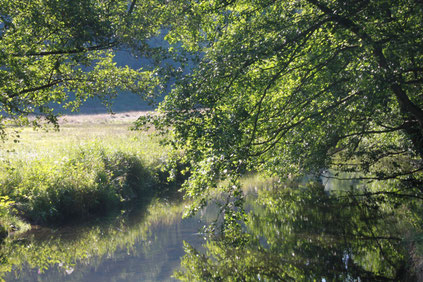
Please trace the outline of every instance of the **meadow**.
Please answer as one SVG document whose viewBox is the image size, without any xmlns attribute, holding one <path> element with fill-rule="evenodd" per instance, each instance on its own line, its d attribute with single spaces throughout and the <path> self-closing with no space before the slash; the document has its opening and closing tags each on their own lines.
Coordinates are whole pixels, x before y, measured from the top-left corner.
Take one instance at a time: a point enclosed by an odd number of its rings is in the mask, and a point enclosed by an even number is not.
<svg viewBox="0 0 423 282">
<path fill-rule="evenodd" d="M 0 144 L 0 215 L 3 234 L 27 228 L 20 219 L 33 224 L 61 224 L 70 220 L 84 218 L 103 213 L 121 206 L 126 202 L 154 193 L 166 186 L 166 175 L 160 171 L 161 165 L 165 162 L 166 148 L 162 147 L 157 137 L 152 137 L 148 132 L 130 131 L 131 124 L 143 112 L 129 112 L 112 115 L 103 114 L 91 115 L 65 116 L 61 118 L 59 131 L 51 128 L 35 130 L 31 128 L 8 128 L 9 139 Z"/>
</svg>

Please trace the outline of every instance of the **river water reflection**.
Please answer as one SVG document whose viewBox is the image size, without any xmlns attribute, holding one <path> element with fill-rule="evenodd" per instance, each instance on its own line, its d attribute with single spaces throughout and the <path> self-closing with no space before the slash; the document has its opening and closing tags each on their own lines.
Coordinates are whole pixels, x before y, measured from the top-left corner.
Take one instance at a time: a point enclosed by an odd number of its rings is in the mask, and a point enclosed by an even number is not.
<svg viewBox="0 0 423 282">
<path fill-rule="evenodd" d="M 180 258 L 184 255 L 183 240 L 199 247 L 204 241 L 203 237 L 199 235 L 198 230 L 206 223 L 198 218 L 181 219 L 183 205 L 165 203 L 158 201 L 139 203 L 131 212 L 125 211 L 118 215 L 112 215 L 84 225 L 69 226 L 53 230 L 45 228 L 40 228 L 18 237 L 8 239 L 1 251 L 3 262 L 1 268 L 3 278 L 7 281 L 173 281 L 172 273 L 180 267 Z"/>
<path fill-rule="evenodd" d="M 215 219 L 218 210 L 210 205 L 206 211 L 194 218 L 181 219 L 184 203 L 172 203 L 161 200 L 148 200 L 135 208 L 83 225 L 69 226 L 55 230 L 41 228 L 21 236 L 7 239 L 1 250 L 0 276 L 7 281 L 172 281 L 174 272 L 180 270 L 176 277 L 190 281 L 227 281 L 285 280 L 296 281 L 411 281 L 419 279 L 412 271 L 418 256 L 416 241 L 409 234 L 421 234 L 421 204 L 365 194 L 361 191 L 353 193 L 329 193 L 321 184 L 301 185 L 279 185 L 257 190 L 246 197 L 247 220 L 241 229 L 228 236 L 211 236 L 205 245 L 205 236 L 199 233 L 200 228 Z M 184 248 L 184 241 L 189 244 Z"/>
</svg>

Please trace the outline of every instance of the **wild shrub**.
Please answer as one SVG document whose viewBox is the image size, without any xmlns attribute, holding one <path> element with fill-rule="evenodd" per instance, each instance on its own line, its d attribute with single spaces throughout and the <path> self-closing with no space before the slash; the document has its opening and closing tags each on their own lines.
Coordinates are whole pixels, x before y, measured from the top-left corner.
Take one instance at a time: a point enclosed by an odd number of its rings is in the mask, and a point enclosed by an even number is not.
<svg viewBox="0 0 423 282">
<path fill-rule="evenodd" d="M 128 154 L 118 150 L 108 150 L 97 144 L 80 147 L 68 153 L 68 157 L 57 160 L 52 160 L 47 157 L 34 160 L 21 160 L 14 162 L 9 162 L 7 170 L 0 176 L 1 194 L 10 196 L 17 203 L 16 208 L 20 215 L 35 223 L 56 223 L 106 212 L 117 207 L 123 202 L 128 201 L 147 194 L 153 189 L 156 182 L 151 169 L 147 168 L 140 156 L 132 152 Z"/>
</svg>

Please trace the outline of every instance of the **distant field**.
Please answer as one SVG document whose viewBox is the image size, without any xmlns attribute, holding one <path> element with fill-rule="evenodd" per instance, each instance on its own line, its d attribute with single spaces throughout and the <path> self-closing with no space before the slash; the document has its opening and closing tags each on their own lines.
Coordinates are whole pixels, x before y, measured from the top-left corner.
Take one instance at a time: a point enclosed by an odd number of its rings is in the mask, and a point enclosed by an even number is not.
<svg viewBox="0 0 423 282">
<path fill-rule="evenodd" d="M 123 92 L 113 99 L 113 103 L 111 106 L 112 111 L 118 113 L 130 112 L 135 111 L 150 111 L 155 109 L 145 101 L 139 96 L 135 94 L 131 93 L 127 93 Z M 78 115 L 81 114 L 98 114 L 107 113 L 107 109 L 98 98 L 91 98 L 84 102 L 76 113 L 72 113 L 69 111 L 65 111 L 66 114 Z M 64 111 L 61 108 L 60 111 Z"/>
<path fill-rule="evenodd" d="M 41 129 L 35 130 L 30 127 L 10 129 L 10 132 L 18 129 L 18 144 L 11 139 L 1 144 L 0 158 L 5 159 L 19 159 L 26 158 L 28 154 L 33 156 L 54 158 L 66 153 L 66 151 L 91 143 L 96 143 L 105 148 L 111 148 L 123 150 L 127 152 L 148 152 L 147 159 L 156 158 L 156 153 L 163 152 L 163 150 L 158 148 L 158 141 L 151 138 L 147 132 L 131 131 L 130 129 L 134 122 L 138 117 L 147 113 L 147 111 L 134 111 L 112 114 L 92 114 L 66 115 L 59 118 L 60 127 L 58 131 L 51 128 L 47 130 Z"/>
<path fill-rule="evenodd" d="M 121 123 L 128 124 L 133 122 L 140 116 L 144 115 L 151 111 L 127 111 L 125 112 L 121 112 L 113 114 L 104 113 L 86 114 L 81 114 L 67 115 L 60 117 L 59 121 L 61 125 L 78 124 L 100 124 L 117 123 Z"/>
</svg>

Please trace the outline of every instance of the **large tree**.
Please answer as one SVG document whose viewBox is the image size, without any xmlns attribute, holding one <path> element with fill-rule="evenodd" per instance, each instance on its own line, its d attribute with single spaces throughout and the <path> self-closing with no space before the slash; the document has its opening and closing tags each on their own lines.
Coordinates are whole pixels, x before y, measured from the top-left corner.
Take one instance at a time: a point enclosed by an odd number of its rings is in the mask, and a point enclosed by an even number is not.
<svg viewBox="0 0 423 282">
<path fill-rule="evenodd" d="M 197 204 L 203 204 L 219 180 L 236 177 L 247 171 L 264 171 L 283 178 L 291 175 L 320 172 L 333 167 L 336 171 L 363 172 L 361 178 L 382 180 L 401 179 L 413 192 L 420 193 L 423 150 L 423 2 L 415 0 L 372 0 L 350 1 L 320 0 L 282 0 L 276 1 L 258 0 L 216 1 L 171 1 L 174 17 L 170 32 L 167 37 L 173 43 L 182 42 L 184 48 L 198 55 L 199 63 L 185 79 L 180 80 L 161 106 L 163 113 L 155 122 L 155 126 L 171 135 L 170 143 L 179 151 L 178 155 L 191 164 L 191 176 L 185 187 L 188 196 L 198 199 Z M 226 190 L 238 196 L 236 183 L 230 182 Z"/>
<path fill-rule="evenodd" d="M 79 0 L 71 1 L 49 0 L 0 0 L 0 129 L 4 129 L 4 121 L 12 119 L 18 119 L 29 115 L 46 117 L 51 121 L 56 122 L 56 114 L 53 110 L 53 104 L 63 104 L 74 108 L 89 97 L 96 96 L 104 98 L 113 97 L 119 89 L 140 93 L 151 93 L 157 83 L 157 76 L 153 70 L 133 69 L 127 66 L 119 66 L 112 60 L 117 50 L 131 50 L 139 56 L 151 56 L 155 54 L 147 41 L 160 32 L 160 21 L 162 14 L 161 4 L 157 1 L 99 0 Z"/>
</svg>

